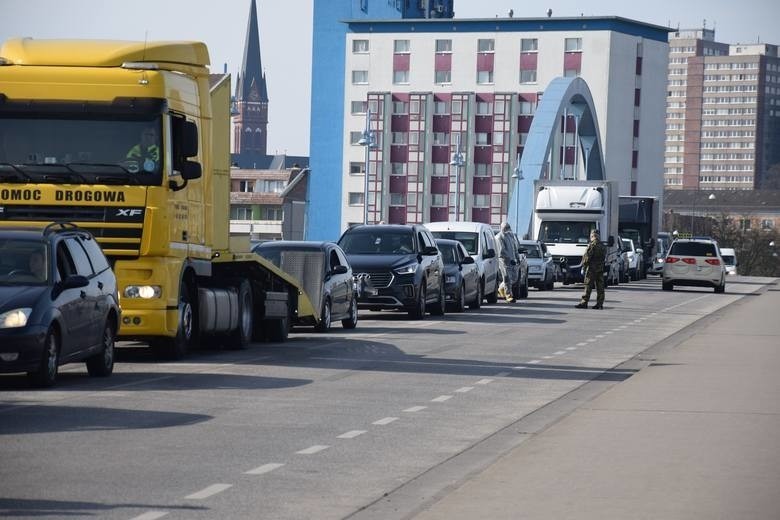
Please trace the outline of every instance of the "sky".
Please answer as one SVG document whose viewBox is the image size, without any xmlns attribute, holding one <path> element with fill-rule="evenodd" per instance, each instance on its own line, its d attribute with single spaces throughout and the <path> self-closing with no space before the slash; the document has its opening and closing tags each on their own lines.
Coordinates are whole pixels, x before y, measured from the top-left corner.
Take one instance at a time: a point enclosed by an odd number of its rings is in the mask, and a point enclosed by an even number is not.
<svg viewBox="0 0 780 520">
<path fill-rule="evenodd" d="M 241 65 L 250 0 L 0 0 L 0 42 L 12 37 L 25 36 L 36 38 L 89 38 L 135 40 L 203 40 L 209 47 L 213 72 L 222 71 L 224 67 L 235 76 Z M 663 26 L 686 28 L 716 28 L 716 40 L 729 43 L 750 43 L 758 41 L 780 45 L 780 0 L 654 0 L 650 1 L 614 0 L 549 0 L 530 10 L 522 0 L 455 0 L 455 18 L 482 18 L 505 17 L 511 8 L 515 17 L 544 17 L 548 8 L 553 10 L 552 16 L 618 16 Z M 291 155 L 309 155 L 310 76 L 312 37 L 312 0 L 257 0 L 262 62 L 268 80 L 269 105 L 268 153 L 287 153 Z"/>
</svg>

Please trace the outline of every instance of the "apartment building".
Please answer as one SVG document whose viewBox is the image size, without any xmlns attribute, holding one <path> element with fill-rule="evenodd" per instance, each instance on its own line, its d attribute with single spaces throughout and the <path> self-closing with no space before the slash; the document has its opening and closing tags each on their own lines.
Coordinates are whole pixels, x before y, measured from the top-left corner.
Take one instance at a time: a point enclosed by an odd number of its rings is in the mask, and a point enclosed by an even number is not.
<svg viewBox="0 0 780 520">
<path fill-rule="evenodd" d="M 777 46 L 768 44 L 728 44 L 716 42 L 714 30 L 697 29 L 673 32 L 670 38 L 670 47 L 664 166 L 664 183 L 666 189 L 734 190 L 780 188 L 780 60 Z"/>
</svg>

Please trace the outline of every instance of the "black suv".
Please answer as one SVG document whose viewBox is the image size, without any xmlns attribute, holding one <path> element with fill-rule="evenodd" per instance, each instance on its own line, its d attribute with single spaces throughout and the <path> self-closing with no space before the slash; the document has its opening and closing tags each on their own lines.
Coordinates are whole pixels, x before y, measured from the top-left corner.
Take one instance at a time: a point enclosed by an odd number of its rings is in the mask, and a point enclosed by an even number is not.
<svg viewBox="0 0 780 520">
<path fill-rule="evenodd" d="M 38 386 L 52 386 L 56 381 L 59 364 L 85 360 L 90 376 L 108 376 L 113 372 L 115 335 L 120 314 L 116 278 L 98 243 L 90 233 L 71 224 L 56 223 L 42 229 L 18 228 L 0 228 L 0 354 L 0 373 L 27 372 L 32 383 Z"/>
<path fill-rule="evenodd" d="M 359 307 L 371 310 L 392 309 L 406 310 L 412 319 L 424 319 L 428 304 L 432 315 L 445 315 L 444 265 L 434 239 L 429 230 L 421 225 L 359 225 L 347 229 L 337 243 L 346 254 L 355 276 L 369 279 L 372 294 L 363 292 L 358 299 Z"/>
</svg>

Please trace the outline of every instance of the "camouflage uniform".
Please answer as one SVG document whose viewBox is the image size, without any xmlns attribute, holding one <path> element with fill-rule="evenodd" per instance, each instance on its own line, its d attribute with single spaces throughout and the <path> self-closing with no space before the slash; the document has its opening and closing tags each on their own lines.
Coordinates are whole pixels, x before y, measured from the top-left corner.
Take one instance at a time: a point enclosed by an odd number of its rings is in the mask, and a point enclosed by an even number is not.
<svg viewBox="0 0 780 520">
<path fill-rule="evenodd" d="M 502 231 L 495 236 L 497 254 L 499 261 L 499 270 L 501 274 L 503 291 L 507 301 L 514 301 L 513 292 L 512 288 L 517 281 L 519 272 L 519 268 L 516 261 L 517 255 L 516 243 L 511 229 L 507 223 L 502 223 Z M 501 286 L 499 289 L 499 295 L 501 295 Z"/>
<path fill-rule="evenodd" d="M 586 307 L 590 297 L 593 284 L 597 292 L 597 301 L 594 308 L 601 308 L 603 304 L 605 295 L 603 275 L 606 256 L 606 247 L 602 244 L 597 236 L 591 240 L 583 256 L 583 267 L 585 270 L 585 275 L 584 279 L 585 289 L 579 307 Z"/>
</svg>

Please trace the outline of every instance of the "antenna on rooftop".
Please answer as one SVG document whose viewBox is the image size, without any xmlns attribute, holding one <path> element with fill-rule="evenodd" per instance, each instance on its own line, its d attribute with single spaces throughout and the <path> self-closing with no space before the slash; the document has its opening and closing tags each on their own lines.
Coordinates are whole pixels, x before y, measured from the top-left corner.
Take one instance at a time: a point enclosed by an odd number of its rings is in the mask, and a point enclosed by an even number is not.
<svg viewBox="0 0 780 520">
<path fill-rule="evenodd" d="M 550 18 L 551 17 L 553 12 L 551 8 L 548 8 L 547 12 L 546 13 L 548 18 Z"/>
</svg>

